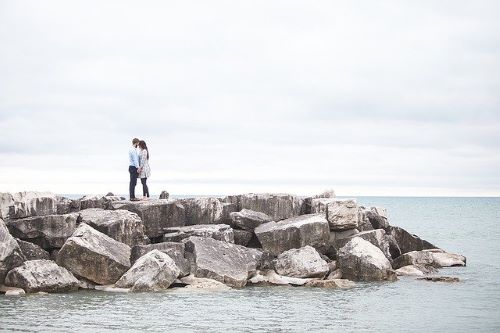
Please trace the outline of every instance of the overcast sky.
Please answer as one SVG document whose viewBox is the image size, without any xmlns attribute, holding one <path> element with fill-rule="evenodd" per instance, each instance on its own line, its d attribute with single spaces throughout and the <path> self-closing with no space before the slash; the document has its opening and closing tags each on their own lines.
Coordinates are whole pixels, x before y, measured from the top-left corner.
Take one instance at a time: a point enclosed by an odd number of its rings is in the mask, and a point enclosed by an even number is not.
<svg viewBox="0 0 500 333">
<path fill-rule="evenodd" d="M 165 189 L 174 194 L 228 194 L 244 192 L 286 192 L 306 195 L 333 187 L 339 195 L 500 195 L 500 1 L 152 1 L 0 1 L 0 191 L 47 190 L 59 193 L 128 193 L 128 151 L 132 137 L 145 139 L 150 149 L 152 175 L 149 181 L 153 195 Z"/>
</svg>

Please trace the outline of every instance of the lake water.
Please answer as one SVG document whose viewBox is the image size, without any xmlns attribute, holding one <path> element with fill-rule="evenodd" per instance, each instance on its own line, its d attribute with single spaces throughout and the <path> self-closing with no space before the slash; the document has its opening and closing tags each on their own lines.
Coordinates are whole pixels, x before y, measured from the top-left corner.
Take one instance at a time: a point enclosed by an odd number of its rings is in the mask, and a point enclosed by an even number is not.
<svg viewBox="0 0 500 333">
<path fill-rule="evenodd" d="M 160 293 L 124 294 L 85 291 L 76 293 L 6 297 L 0 296 L 0 331 L 45 331 L 49 332 L 110 331 L 213 331 L 334 332 L 386 331 L 395 332 L 500 332 L 500 198 L 417 198 L 359 197 L 358 202 L 364 206 L 377 205 L 388 208 L 390 224 L 403 227 L 446 250 L 467 256 L 467 267 L 442 269 L 439 274 L 459 277 L 462 282 L 449 284 L 418 281 L 413 278 L 402 278 L 394 283 L 364 283 L 351 290 L 334 290 L 293 287 L 253 287 L 222 292 L 201 292 L 178 290 L 168 290 Z"/>
</svg>

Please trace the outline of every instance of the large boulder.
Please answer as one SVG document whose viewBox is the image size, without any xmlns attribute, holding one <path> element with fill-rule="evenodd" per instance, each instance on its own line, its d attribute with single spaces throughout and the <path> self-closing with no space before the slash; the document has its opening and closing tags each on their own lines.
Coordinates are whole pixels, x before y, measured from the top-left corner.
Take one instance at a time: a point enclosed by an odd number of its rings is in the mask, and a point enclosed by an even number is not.
<svg viewBox="0 0 500 333">
<path fill-rule="evenodd" d="M 327 262 L 321 258 L 320 254 L 312 246 L 306 246 L 298 249 L 291 249 L 280 254 L 275 261 L 275 269 L 278 274 L 291 277 L 306 278 L 311 278 L 315 277 L 324 278 L 329 271 L 329 267 Z"/>
<path fill-rule="evenodd" d="M 173 259 L 163 252 L 156 250 L 152 250 L 137 260 L 134 264 L 115 284 L 118 288 L 131 288 L 132 292 L 157 291 L 167 289 L 179 275 L 180 271 Z"/>
<path fill-rule="evenodd" d="M 22 252 L 20 247 L 14 238 L 9 232 L 3 220 L 0 218 L 0 286 L 4 280 L 7 273 L 12 269 L 16 267 L 21 265 L 26 259 Z"/>
<path fill-rule="evenodd" d="M 236 228 L 246 230 L 252 231 L 261 224 L 266 223 L 272 221 L 272 218 L 265 213 L 253 211 L 248 209 L 243 209 L 238 212 L 234 212 L 230 213 L 231 225 Z"/>
<path fill-rule="evenodd" d="M 259 250 L 252 249 L 226 242 L 215 240 L 211 238 L 205 238 L 192 236 L 184 241 L 186 245 L 186 256 L 192 261 L 192 273 L 196 277 L 208 278 L 216 280 L 232 287 L 242 287 L 246 285 L 248 279 L 256 270 L 259 258 L 262 254 Z"/>
<path fill-rule="evenodd" d="M 449 253 L 439 249 L 434 249 L 430 250 L 414 251 L 405 253 L 400 256 L 394 260 L 393 264 L 394 268 L 399 268 L 410 265 L 441 268 L 441 267 L 462 266 L 466 266 L 466 258 L 463 256 L 457 254 Z"/>
<path fill-rule="evenodd" d="M 78 290 L 79 281 L 66 269 L 57 265 L 54 261 L 41 259 L 43 260 L 33 260 L 24 262 L 22 265 L 11 270 L 7 275 L 5 279 L 5 284 L 8 286 L 22 288 L 28 293 L 45 292 L 65 292 Z"/>
<path fill-rule="evenodd" d="M 354 237 L 343 247 L 338 252 L 338 265 L 342 272 L 342 277 L 350 280 L 359 281 L 377 281 L 388 280 L 393 281 L 397 279 L 395 273 L 392 269 L 391 264 L 380 249 L 369 242 L 359 237 Z"/>
<path fill-rule="evenodd" d="M 286 219 L 300 215 L 302 206 L 303 199 L 293 195 L 285 194 L 258 194 L 248 193 L 250 194 L 245 194 L 229 196 L 224 199 L 225 201 L 236 205 L 236 211 L 239 211 L 243 209 L 247 209 L 259 212 L 262 212 L 268 215 L 275 221 Z"/>
<path fill-rule="evenodd" d="M 26 241 L 29 241 L 38 245 L 45 249 L 61 248 L 66 240 L 71 236 L 76 229 L 78 222 L 78 213 L 70 213 L 72 214 L 38 216 L 6 221 L 8 229 L 13 236 Z"/>
<path fill-rule="evenodd" d="M 331 230 L 336 231 L 346 230 L 350 229 L 354 229 L 358 227 L 359 216 L 358 213 L 358 207 L 355 199 L 339 199 L 331 201 L 327 205 L 327 210 L 326 214 Z"/>
<path fill-rule="evenodd" d="M 415 251 L 419 251 L 427 249 L 437 249 L 437 247 L 427 241 L 422 239 L 416 235 L 411 234 L 403 228 L 390 226 L 386 230 L 387 234 L 393 236 L 399 247 L 402 254 L 409 252 Z"/>
<path fill-rule="evenodd" d="M 56 205 L 57 215 L 69 214 L 69 213 L 78 211 L 80 209 L 79 202 L 79 201 L 60 196 L 56 196 L 56 201 L 57 199 Z"/>
<path fill-rule="evenodd" d="M 42 259 L 49 260 L 50 258 L 50 253 L 46 251 L 39 246 L 35 244 L 18 239 L 16 239 L 16 240 L 20 247 L 22 252 L 26 259 L 27 260 L 35 260 Z"/>
<path fill-rule="evenodd" d="M 266 250 L 275 255 L 277 255 L 287 250 L 294 248 L 300 248 L 309 245 L 321 250 L 327 248 L 329 237 L 329 230 L 328 223 L 324 216 L 320 214 L 309 214 L 291 218 L 277 222 L 272 221 L 259 226 L 254 231 L 264 250 Z"/>
<path fill-rule="evenodd" d="M 362 206 L 358 207 L 358 228 L 357 226 L 358 231 L 367 231 L 374 230 L 374 229 L 368 217 L 368 213 L 370 210 Z"/>
<path fill-rule="evenodd" d="M 202 225 L 194 225 L 179 227 L 168 228 L 165 230 L 165 234 L 163 238 L 163 242 L 181 242 L 182 240 L 191 236 L 205 237 L 209 237 L 217 240 L 229 242 L 234 243 L 234 238 L 233 229 L 229 225 L 225 224 L 206 224 Z"/>
<path fill-rule="evenodd" d="M 93 208 L 108 209 L 112 209 L 112 203 L 119 201 L 124 201 L 125 199 L 121 197 L 112 195 L 87 195 L 77 200 L 79 210 L 83 210 Z"/>
<path fill-rule="evenodd" d="M 366 215 L 374 229 L 385 229 L 389 227 L 387 212 L 385 208 L 381 207 L 372 207 L 368 210 L 366 210 Z"/>
<path fill-rule="evenodd" d="M 179 202 L 175 200 L 168 200 L 160 199 L 158 200 L 153 200 L 133 202 L 129 201 L 116 201 L 111 203 L 112 209 L 124 209 L 135 213 L 140 217 L 143 222 L 144 228 L 144 232 L 148 238 L 153 238 L 162 237 L 166 228 L 180 226 L 184 226 L 186 221 L 185 210 L 184 206 Z"/>
<path fill-rule="evenodd" d="M 337 250 L 341 248 L 346 244 L 354 237 L 359 237 L 369 242 L 374 245 L 381 250 L 388 260 L 392 260 L 390 238 L 383 229 L 375 229 L 377 230 L 366 231 L 358 233 L 354 233 L 352 236 L 344 238 L 336 239 L 333 244 Z"/>
<path fill-rule="evenodd" d="M 57 214 L 57 199 L 55 194 L 48 192 L 36 192 L 28 191 L 30 192 L 4 193 L 0 193 L 0 210 L 2 213 L 3 218 L 9 218 L 13 219 L 18 218 L 23 218 L 33 216 L 42 216 L 46 215 Z"/>
<path fill-rule="evenodd" d="M 66 268 L 76 275 L 85 278 L 98 284 L 114 284 L 130 267 L 130 255 L 131 251 L 128 245 L 121 243 L 98 231 L 86 224 L 82 222 L 58 253 L 57 260 L 58 264 Z"/>
<path fill-rule="evenodd" d="M 186 215 L 186 225 L 211 224 L 221 224 L 223 223 L 230 224 L 230 213 L 227 209 L 222 201 L 217 198 L 207 197 L 202 197 L 198 198 L 189 198 L 180 200 L 185 209 Z"/>
<path fill-rule="evenodd" d="M 153 250 L 157 250 L 166 254 L 175 261 L 176 265 L 180 270 L 180 276 L 187 276 L 190 272 L 190 264 L 188 260 L 184 257 L 185 251 L 185 243 L 163 242 L 161 243 L 152 244 L 144 245 L 137 245 L 131 248 L 131 258 L 130 260 L 132 264 L 138 259 L 147 253 Z"/>
<path fill-rule="evenodd" d="M 434 260 L 434 266 L 439 267 L 465 266 L 466 266 L 466 257 L 458 254 L 450 253 L 446 252 L 442 250 L 434 250 L 430 249 L 432 250 L 423 250 L 431 252 Z"/>
<path fill-rule="evenodd" d="M 126 210 L 105 210 L 98 208 L 91 208 L 80 211 L 78 221 L 80 223 L 85 223 L 116 240 L 131 246 L 143 244 L 147 241 L 147 237 L 145 236 L 143 222 L 137 214 Z"/>
<path fill-rule="evenodd" d="M 310 213 L 322 213 L 326 214 L 327 210 L 327 206 L 332 203 L 337 201 L 338 200 L 334 197 L 330 198 L 325 198 L 322 197 L 318 198 L 311 198 L 310 201 Z"/>
</svg>

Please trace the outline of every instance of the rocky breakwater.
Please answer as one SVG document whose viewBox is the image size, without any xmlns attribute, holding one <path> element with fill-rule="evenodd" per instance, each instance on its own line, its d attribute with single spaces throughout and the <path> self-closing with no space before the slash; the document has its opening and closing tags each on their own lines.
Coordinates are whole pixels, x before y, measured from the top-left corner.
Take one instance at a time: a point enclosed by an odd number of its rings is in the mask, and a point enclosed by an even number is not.
<svg viewBox="0 0 500 333">
<path fill-rule="evenodd" d="M 353 199 L 338 199 L 332 190 L 313 197 L 303 198 L 286 194 L 246 194 L 216 198 L 161 199 L 131 202 L 110 194 L 87 196 L 74 200 L 42 192 L 0 193 L 0 291 L 7 290 L 6 294 L 17 294 L 41 292 L 64 292 L 89 289 L 129 292 L 157 291 L 182 287 L 224 290 L 228 288 L 240 288 L 250 285 L 289 285 L 328 288 L 352 288 L 357 281 L 396 281 L 399 275 L 417 276 L 430 281 L 439 281 L 433 274 L 439 269 L 450 266 L 466 266 L 466 257 L 457 254 L 449 253 L 399 227 L 390 225 L 387 211 L 381 207 L 362 207 Z"/>
</svg>

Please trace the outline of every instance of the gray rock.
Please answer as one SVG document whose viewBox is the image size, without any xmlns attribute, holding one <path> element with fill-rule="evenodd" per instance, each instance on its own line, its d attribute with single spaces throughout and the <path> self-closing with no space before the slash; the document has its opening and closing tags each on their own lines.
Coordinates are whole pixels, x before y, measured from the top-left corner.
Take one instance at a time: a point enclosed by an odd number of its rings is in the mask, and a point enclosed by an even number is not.
<svg viewBox="0 0 500 333">
<path fill-rule="evenodd" d="M 374 230 L 358 233 L 356 233 L 351 236 L 339 239 L 335 239 L 334 244 L 337 250 L 341 248 L 354 237 L 359 237 L 369 242 L 374 245 L 381 250 L 388 260 L 392 261 L 392 258 L 390 250 L 390 246 L 389 237 L 383 229 L 378 229 Z"/>
<path fill-rule="evenodd" d="M 18 192 L 16 193 L 3 193 L 0 195 L 1 199 L 0 200 L 2 215 L 5 218 L 12 218 L 10 219 L 23 218 L 33 216 L 42 216 L 46 215 L 57 214 L 57 199 L 55 194 L 47 192 Z"/>
<path fill-rule="evenodd" d="M 409 265 L 396 269 L 395 273 L 399 276 L 423 276 L 427 274 L 433 273 L 437 270 L 436 269 L 430 266 L 412 265 Z"/>
<path fill-rule="evenodd" d="M 285 194 L 256 194 L 251 193 L 247 194 L 243 194 L 225 197 L 224 201 L 235 204 L 237 208 L 236 211 L 239 211 L 243 209 L 247 209 L 259 212 L 262 212 L 268 215 L 275 221 L 286 219 L 300 215 L 302 206 L 303 199 L 293 195 Z"/>
<path fill-rule="evenodd" d="M 180 200 L 186 211 L 186 225 L 211 224 L 221 224 L 223 223 L 230 224 L 230 218 L 227 211 L 224 210 L 224 205 L 218 198 L 206 197 L 202 197 L 198 198 L 189 198 Z"/>
<path fill-rule="evenodd" d="M 88 195 L 78 199 L 79 205 L 79 209 L 82 210 L 93 208 L 107 209 L 111 209 L 114 202 L 124 201 L 124 199 L 118 196 L 98 195 Z"/>
<path fill-rule="evenodd" d="M 437 247 L 425 240 L 424 240 L 417 236 L 409 233 L 405 229 L 398 227 L 389 226 L 386 230 L 387 234 L 393 236 L 399 247 L 402 254 L 409 252 L 415 251 L 419 251 L 427 249 L 433 249 L 437 248 Z"/>
<path fill-rule="evenodd" d="M 331 271 L 327 277 L 326 279 L 328 280 L 333 279 L 341 279 L 342 277 L 342 271 L 340 269 L 336 269 L 332 271 Z"/>
<path fill-rule="evenodd" d="M 254 231 L 264 250 L 276 255 L 293 248 L 299 248 L 308 245 L 312 246 L 320 250 L 327 248 L 329 240 L 329 227 L 325 217 L 320 214 L 309 214 L 291 218 L 277 222 L 268 222 L 257 227 Z"/>
<path fill-rule="evenodd" d="M 245 230 L 233 229 L 234 239 L 234 243 L 238 245 L 247 246 L 249 245 L 250 241 L 254 235 L 255 234 L 251 231 Z"/>
<path fill-rule="evenodd" d="M 234 244 L 234 238 L 233 229 L 229 225 L 223 224 L 207 224 L 203 225 L 194 225 L 188 226 L 167 228 L 165 231 L 166 232 L 163 238 L 163 242 L 181 242 L 182 240 L 191 236 L 205 237 L 209 237 L 217 240 L 229 242 Z"/>
<path fill-rule="evenodd" d="M 385 229 L 389 227 L 389 226 L 386 209 L 381 207 L 371 207 L 371 209 L 366 211 L 366 215 L 374 229 Z"/>
<path fill-rule="evenodd" d="M 367 231 L 374 230 L 374 229 L 367 215 L 369 211 L 369 210 L 361 206 L 362 207 L 358 207 L 358 227 L 357 229 L 362 232 L 363 231 Z"/>
<path fill-rule="evenodd" d="M 79 206 L 76 206 L 76 202 L 75 204 L 71 199 L 65 197 L 57 196 L 56 197 L 56 207 L 57 215 L 70 214 L 68 213 L 74 212 L 78 210 Z"/>
<path fill-rule="evenodd" d="M 428 251 L 432 253 L 432 255 L 434 262 L 434 266 L 437 267 L 443 267 L 462 266 L 466 266 L 466 257 L 458 254 L 450 253 L 443 251 L 428 250 L 424 250 L 424 251 Z"/>
<path fill-rule="evenodd" d="M 105 210 L 98 208 L 91 208 L 80 211 L 78 221 L 80 223 L 84 223 L 120 242 L 124 243 L 130 246 L 145 244 L 147 238 L 144 233 L 144 228 L 143 223 L 137 214 L 126 210 Z"/>
<path fill-rule="evenodd" d="M 195 277 L 210 278 L 237 288 L 245 286 L 249 277 L 255 272 L 261 253 L 257 250 L 245 248 L 245 247 L 222 241 L 218 241 L 211 238 L 204 238 L 192 236 L 184 241 L 186 245 L 186 256 L 192 261 L 192 273 Z"/>
<path fill-rule="evenodd" d="M 26 259 L 20 247 L 14 238 L 9 232 L 3 220 L 0 218 L 0 286 L 4 280 L 7 273 L 12 269 L 21 265 Z"/>
<path fill-rule="evenodd" d="M 6 294 L 4 295 L 7 296 L 17 296 L 24 295 L 26 294 L 24 290 L 21 288 L 12 287 L 8 287 L 4 285 L 0 285 L 0 293 Z"/>
<path fill-rule="evenodd" d="M 114 209 L 124 209 L 135 213 L 140 217 L 143 222 L 144 228 L 144 232 L 146 236 L 151 238 L 162 237 L 166 228 L 180 226 L 184 226 L 186 221 L 185 210 L 184 206 L 179 202 L 175 200 L 165 200 L 161 199 L 157 200 L 153 200 L 135 202 L 123 201 L 112 202 L 110 206 Z"/>
<path fill-rule="evenodd" d="M 5 279 L 5 284 L 8 286 L 22 288 L 28 293 L 43 292 L 61 292 L 74 291 L 78 290 L 78 286 L 79 282 L 69 271 L 62 267 L 58 266 L 55 262 L 48 260 L 30 260 L 32 261 L 27 261 L 22 265 L 11 270 L 7 275 Z"/>
<path fill-rule="evenodd" d="M 248 209 L 243 209 L 238 212 L 234 212 L 230 213 L 231 223 L 233 227 L 245 230 L 253 231 L 257 227 L 262 224 L 272 221 L 272 218 L 265 213 L 253 211 Z"/>
<path fill-rule="evenodd" d="M 180 276 L 186 276 L 190 274 L 190 264 L 188 260 L 184 257 L 185 251 L 185 243 L 163 242 L 161 243 L 152 244 L 146 245 L 139 245 L 132 247 L 131 252 L 131 260 L 132 265 L 136 260 L 152 250 L 158 250 L 166 254 L 173 259 L 177 266 L 180 270 Z"/>
<path fill-rule="evenodd" d="M 333 189 L 329 189 L 331 190 L 327 190 L 319 194 L 312 197 L 313 199 L 320 198 L 335 198 L 336 196 L 336 195 Z"/>
<path fill-rule="evenodd" d="M 167 289 L 174 281 L 179 276 L 180 272 L 173 259 L 163 252 L 156 250 L 152 250 L 137 260 L 134 264 L 115 284 L 118 288 L 131 288 L 131 292 L 157 291 Z"/>
<path fill-rule="evenodd" d="M 115 283 L 130 267 L 130 248 L 128 245 L 121 243 L 98 231 L 86 224 L 82 222 L 58 253 L 58 264 L 66 268 L 76 275 L 87 279 L 96 283 L 105 285 Z"/>
<path fill-rule="evenodd" d="M 334 197 L 330 198 L 312 198 L 310 201 L 310 213 L 324 213 L 326 217 L 327 208 L 328 204 L 332 203 L 337 201 L 338 200 Z"/>
<path fill-rule="evenodd" d="M 358 227 L 358 221 L 359 217 L 357 204 L 355 199 L 339 199 L 331 202 L 327 204 L 327 219 L 329 223 L 331 230 L 338 231 L 346 230 L 350 229 L 354 229 Z"/>
<path fill-rule="evenodd" d="M 291 249 L 280 254 L 277 258 L 275 264 L 275 269 L 278 274 L 291 277 L 306 278 L 311 278 L 315 277 L 324 278 L 329 271 L 329 267 L 327 262 L 321 258 L 320 254 L 312 246 L 307 246 L 297 249 Z"/>
<path fill-rule="evenodd" d="M 439 249 L 430 250 L 414 251 L 403 254 L 394 260 L 393 265 L 396 268 L 400 268 L 404 266 L 411 265 L 415 265 L 440 268 L 442 267 L 461 266 L 466 266 L 466 258 L 463 256 L 457 254 L 449 253 Z"/>
<path fill-rule="evenodd" d="M 355 287 L 356 284 L 354 282 L 347 279 L 330 279 L 326 280 L 312 280 L 306 283 L 305 286 L 308 287 L 331 288 L 329 289 L 347 289 Z"/>
<path fill-rule="evenodd" d="M 392 269 L 391 264 L 387 258 L 384 255 L 381 250 L 369 242 L 359 237 L 354 237 L 343 247 L 338 252 L 338 263 L 342 273 L 342 277 L 345 278 L 356 281 L 379 281 L 386 280 L 393 281 L 397 279 L 395 272 Z"/>
<path fill-rule="evenodd" d="M 426 277 L 418 278 L 418 280 L 422 280 L 434 282 L 444 282 L 449 283 L 460 282 L 460 279 L 456 277 L 440 276 L 433 276 L 429 277 Z"/>
<path fill-rule="evenodd" d="M 72 214 L 38 216 L 6 221 L 8 229 L 13 236 L 23 240 L 32 242 L 40 246 L 44 249 L 50 249 L 62 247 L 64 243 L 73 233 L 76 229 L 78 218 L 78 213 L 70 213 Z"/>
<path fill-rule="evenodd" d="M 161 192 L 159 198 L 160 199 L 169 199 L 169 192 L 168 192 L 164 190 L 164 191 Z"/>
<path fill-rule="evenodd" d="M 200 278 L 190 275 L 180 279 L 181 283 L 186 284 L 186 287 L 183 289 L 190 290 L 217 291 L 221 291 L 230 290 L 231 288 L 223 283 L 212 279 L 206 278 Z"/>
<path fill-rule="evenodd" d="M 39 246 L 35 244 L 18 239 L 16 239 L 16 240 L 20 247 L 23 254 L 28 261 L 31 260 L 39 260 L 41 259 L 50 260 L 50 254 Z"/>
<path fill-rule="evenodd" d="M 267 270 L 265 271 L 258 271 L 247 281 L 253 285 L 261 285 L 265 286 L 272 285 L 283 285 L 302 286 L 312 280 L 311 278 L 298 278 L 278 275 L 274 270 Z"/>
</svg>

